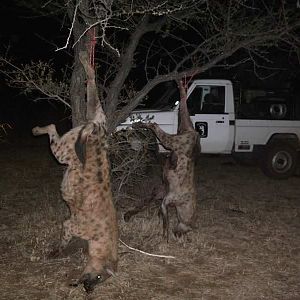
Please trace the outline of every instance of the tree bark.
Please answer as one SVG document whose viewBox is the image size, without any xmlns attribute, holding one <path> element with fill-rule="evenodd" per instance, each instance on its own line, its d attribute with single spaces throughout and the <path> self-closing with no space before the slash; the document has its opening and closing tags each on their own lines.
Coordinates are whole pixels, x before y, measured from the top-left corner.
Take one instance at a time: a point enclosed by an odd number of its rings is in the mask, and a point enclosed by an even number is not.
<svg viewBox="0 0 300 300">
<path fill-rule="evenodd" d="M 70 89 L 70 99 L 72 111 L 72 126 L 75 127 L 79 125 L 84 124 L 87 120 L 86 88 L 86 74 L 84 69 L 81 63 L 79 58 L 80 52 L 86 52 L 90 54 L 91 43 L 92 41 L 92 36 L 87 31 L 83 36 L 83 34 L 86 29 L 86 25 L 84 21 L 76 17 L 73 26 L 74 52 L 74 64 L 71 78 Z M 83 12 L 88 12 L 89 0 L 82 0 L 80 6 L 80 10 Z M 74 5 L 69 1 L 68 11 L 68 15 L 71 23 L 73 19 L 74 9 Z"/>
<path fill-rule="evenodd" d="M 77 58 L 75 61 L 75 65 L 72 73 L 70 89 L 70 97 L 72 112 L 72 126 L 75 127 L 79 125 L 84 123 L 86 120 L 86 114 L 85 91 L 85 74 L 83 73 L 83 69 L 80 64 L 76 62 Z M 75 55 L 78 56 L 78 54 Z"/>
</svg>

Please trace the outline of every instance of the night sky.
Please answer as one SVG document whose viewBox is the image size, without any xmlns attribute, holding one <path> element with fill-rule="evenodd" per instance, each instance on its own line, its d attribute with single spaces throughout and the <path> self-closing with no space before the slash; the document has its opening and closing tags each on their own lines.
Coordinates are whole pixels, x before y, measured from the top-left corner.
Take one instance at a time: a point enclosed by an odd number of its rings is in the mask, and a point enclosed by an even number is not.
<svg viewBox="0 0 300 300">
<path fill-rule="evenodd" d="M 10 46 L 10 55 L 19 60 L 25 62 L 31 59 L 51 59 L 56 55 L 54 52 L 55 46 L 50 44 L 55 36 L 59 37 L 60 33 L 59 24 L 54 21 L 49 17 L 46 16 L 42 17 L 34 17 L 32 12 L 30 10 L 17 6 L 13 1 L 5 0 L 0 2 L 0 15 L 1 13 L 0 23 L 1 27 L 0 31 L 1 45 L 1 52 L 6 50 L 7 46 Z M 47 39 L 49 42 L 47 45 Z"/>
<path fill-rule="evenodd" d="M 69 62 L 70 56 L 63 52 L 55 52 L 56 44 L 60 42 L 64 43 L 65 34 L 62 30 L 59 22 L 47 16 L 39 17 L 33 17 L 32 11 L 18 6 L 13 1 L 3 0 L 0 3 L 0 55 L 5 57 L 12 58 L 16 65 L 28 63 L 32 60 L 36 61 L 40 60 L 50 62 L 58 68 L 64 66 L 65 62 Z M 0 73 L 0 121 L 11 125 L 18 136 L 26 136 L 30 135 L 30 128 L 38 124 L 45 124 L 54 122 L 63 123 L 61 126 L 68 126 L 70 113 L 61 105 L 44 101 L 34 102 L 29 97 L 24 95 L 18 90 L 10 88 L 6 85 L 4 76 Z"/>
</svg>

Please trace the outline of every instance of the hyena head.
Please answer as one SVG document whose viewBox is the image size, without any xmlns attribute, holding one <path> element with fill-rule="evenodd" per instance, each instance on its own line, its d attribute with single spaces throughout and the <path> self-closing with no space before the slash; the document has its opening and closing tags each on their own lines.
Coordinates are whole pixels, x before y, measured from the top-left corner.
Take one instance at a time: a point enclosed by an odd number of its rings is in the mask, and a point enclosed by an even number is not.
<svg viewBox="0 0 300 300">
<path fill-rule="evenodd" d="M 92 293 L 96 285 L 105 281 L 110 277 L 115 275 L 115 274 L 117 267 L 117 262 L 115 263 L 110 263 L 105 266 L 99 271 L 95 271 L 95 269 L 91 270 L 87 273 L 87 267 L 84 273 L 78 282 L 78 284 L 83 284 L 84 288 L 87 293 Z"/>
</svg>

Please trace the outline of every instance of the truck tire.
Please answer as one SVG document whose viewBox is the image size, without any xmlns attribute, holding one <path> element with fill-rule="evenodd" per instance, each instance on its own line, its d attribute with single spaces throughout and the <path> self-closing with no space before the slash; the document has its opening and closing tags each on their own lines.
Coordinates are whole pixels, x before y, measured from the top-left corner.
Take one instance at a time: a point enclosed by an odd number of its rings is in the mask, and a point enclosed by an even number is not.
<svg viewBox="0 0 300 300">
<path fill-rule="evenodd" d="M 276 179 L 284 179 L 288 178 L 294 174 L 297 168 L 298 154 L 296 150 L 293 146 L 289 145 L 281 144 L 271 144 L 265 149 L 265 153 L 261 158 L 261 168 L 264 173 L 269 177 Z"/>
<path fill-rule="evenodd" d="M 276 120 L 284 119 L 287 113 L 287 105 L 282 103 L 275 103 L 270 106 L 270 114 L 273 119 L 278 119 Z"/>
</svg>

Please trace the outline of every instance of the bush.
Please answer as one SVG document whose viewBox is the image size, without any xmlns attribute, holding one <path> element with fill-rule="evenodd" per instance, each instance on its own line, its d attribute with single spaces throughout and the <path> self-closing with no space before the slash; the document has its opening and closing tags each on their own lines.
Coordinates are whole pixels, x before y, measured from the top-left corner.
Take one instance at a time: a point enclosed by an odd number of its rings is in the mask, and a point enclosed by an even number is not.
<svg viewBox="0 0 300 300">
<path fill-rule="evenodd" d="M 157 160 L 158 149 L 158 145 L 155 137 L 151 131 L 141 129 L 137 130 L 127 129 L 118 131 L 111 135 L 109 142 L 110 143 L 109 152 L 111 167 L 113 187 L 113 193 L 114 191 L 116 201 L 120 200 L 123 194 L 127 192 L 130 187 L 136 186 L 143 181 L 147 173 L 148 168 Z"/>
</svg>

